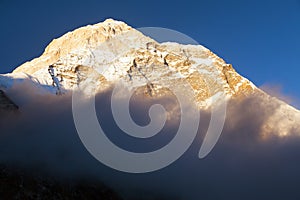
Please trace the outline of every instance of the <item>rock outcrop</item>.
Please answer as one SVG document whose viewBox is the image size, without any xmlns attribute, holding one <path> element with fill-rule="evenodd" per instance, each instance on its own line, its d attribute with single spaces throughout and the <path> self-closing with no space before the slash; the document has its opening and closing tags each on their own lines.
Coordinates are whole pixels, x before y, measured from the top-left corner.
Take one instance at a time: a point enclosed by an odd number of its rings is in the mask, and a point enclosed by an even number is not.
<svg viewBox="0 0 300 200">
<path fill-rule="evenodd" d="M 1 89 L 0 92 L 0 112 L 3 111 L 14 111 L 18 110 L 18 106 L 10 99 L 7 96 Z"/>
</svg>

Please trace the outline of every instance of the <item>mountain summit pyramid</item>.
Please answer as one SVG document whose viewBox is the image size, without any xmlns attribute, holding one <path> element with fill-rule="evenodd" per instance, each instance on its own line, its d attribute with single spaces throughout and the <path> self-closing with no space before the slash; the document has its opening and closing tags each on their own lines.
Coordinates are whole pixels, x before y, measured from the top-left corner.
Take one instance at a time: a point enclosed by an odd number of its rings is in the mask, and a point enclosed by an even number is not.
<svg viewBox="0 0 300 200">
<path fill-rule="evenodd" d="M 83 27 L 68 33 L 59 38 L 52 41 L 41 56 L 33 60 L 22 65 L 13 71 L 12 75 L 29 75 L 41 84 L 52 85 L 55 80 L 59 81 L 56 85 L 56 90 L 72 90 L 74 86 L 78 84 L 80 71 L 90 70 L 89 67 L 101 73 L 101 77 L 99 81 L 99 85 L 110 83 L 123 79 L 133 87 L 145 86 L 147 83 L 151 88 L 151 92 L 159 92 L 158 84 L 167 86 L 181 79 L 186 79 L 192 86 L 199 102 L 204 103 L 209 98 L 217 94 L 219 90 L 224 90 L 228 96 L 244 95 L 251 94 L 256 88 L 252 83 L 235 72 L 231 65 L 226 63 L 221 59 L 203 46 L 186 45 L 182 45 L 174 43 L 164 43 L 160 44 L 127 25 L 125 23 L 109 19 L 101 23 L 90 26 Z"/>
<path fill-rule="evenodd" d="M 122 80 L 125 86 L 131 90 L 135 90 L 146 96 L 159 96 L 164 95 L 169 87 L 175 84 L 179 85 L 186 83 L 190 85 L 193 91 L 196 103 L 200 109 L 208 109 L 224 97 L 221 93 L 225 94 L 226 102 L 235 99 L 241 99 L 257 96 L 265 106 L 275 110 L 263 127 L 265 133 L 275 132 L 279 135 L 286 135 L 295 130 L 300 133 L 298 124 L 300 117 L 300 112 L 287 104 L 263 92 L 247 79 L 238 74 L 232 66 L 206 48 L 200 45 L 184 45 L 170 42 L 159 43 L 122 22 L 107 18 L 104 22 L 79 28 L 52 41 L 41 56 L 23 64 L 9 74 L 0 75 L 0 89 L 8 91 L 12 84 L 12 80 L 29 80 L 40 88 L 44 93 L 62 94 L 67 93 L 77 88 L 79 84 L 84 83 L 88 86 L 90 91 L 100 91 Z"/>
</svg>

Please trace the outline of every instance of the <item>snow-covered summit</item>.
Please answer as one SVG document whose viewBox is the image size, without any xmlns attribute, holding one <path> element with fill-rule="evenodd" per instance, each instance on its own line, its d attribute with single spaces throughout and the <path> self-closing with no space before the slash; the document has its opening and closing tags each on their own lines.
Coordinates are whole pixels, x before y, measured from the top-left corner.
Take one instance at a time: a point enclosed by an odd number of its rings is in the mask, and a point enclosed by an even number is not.
<svg viewBox="0 0 300 200">
<path fill-rule="evenodd" d="M 17 68 L 10 74 L 0 76 L 0 87 L 5 88 L 10 87 L 12 79 L 30 79 L 33 83 L 45 88 L 45 92 L 60 94 L 76 89 L 80 83 L 85 82 L 90 91 L 100 91 L 122 80 L 124 85 L 131 90 L 136 90 L 148 96 L 157 96 L 164 95 L 169 87 L 186 83 L 190 85 L 199 108 L 205 109 L 216 103 L 225 96 L 226 100 L 245 97 L 257 94 L 265 97 L 262 99 L 269 99 L 268 95 L 261 91 L 251 82 L 237 73 L 232 66 L 206 48 L 200 45 L 184 45 L 170 42 L 164 43 L 159 43 L 124 23 L 107 18 L 104 22 L 79 28 L 52 41 L 41 56 L 23 64 Z M 285 127 L 288 122 L 293 129 L 294 119 L 300 119 L 299 111 L 276 99 L 271 100 L 280 106 L 278 112 L 268 123 L 280 127 Z M 280 119 L 288 117 L 291 119 L 282 124 Z"/>
<path fill-rule="evenodd" d="M 79 74 L 83 74 L 88 70 L 90 75 L 93 69 L 98 75 L 93 77 L 98 80 L 94 89 L 98 89 L 103 88 L 103 85 L 108 85 L 121 79 L 127 83 L 128 87 L 133 88 L 145 87 L 145 90 L 153 93 L 159 94 L 162 87 L 167 87 L 172 84 L 181 80 L 187 81 L 192 87 L 200 106 L 209 106 L 207 100 L 220 92 L 225 92 L 228 97 L 239 95 L 251 94 L 256 88 L 252 83 L 235 72 L 231 65 L 226 63 L 220 58 L 204 47 L 200 45 L 183 45 L 169 42 L 160 44 L 152 39 L 146 36 L 122 22 L 109 19 L 101 23 L 90 25 L 74 30 L 51 42 L 40 57 L 25 63 L 13 71 L 12 75 L 22 73 L 32 76 L 41 84 L 48 85 L 53 85 L 59 93 L 73 89 L 77 86 L 79 81 L 85 79 Z M 147 89 L 151 84 L 151 90 Z"/>
</svg>

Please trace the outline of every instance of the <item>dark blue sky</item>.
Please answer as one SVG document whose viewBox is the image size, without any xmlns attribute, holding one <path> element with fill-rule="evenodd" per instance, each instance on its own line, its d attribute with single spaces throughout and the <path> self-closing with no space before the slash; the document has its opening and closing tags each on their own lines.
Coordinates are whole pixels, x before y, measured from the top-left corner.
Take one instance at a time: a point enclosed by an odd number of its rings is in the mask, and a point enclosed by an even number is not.
<svg viewBox="0 0 300 200">
<path fill-rule="evenodd" d="M 170 28 L 184 33 L 193 38 L 216 53 L 228 62 L 233 64 L 236 70 L 259 86 L 266 84 L 279 86 L 283 88 L 284 94 L 300 99 L 300 7 L 300 0 L 272 1 L 265 0 L 243 1 L 232 0 L 228 1 L 198 1 L 194 0 L 176 1 L 120 1 L 108 0 L 104 1 L 94 0 L 74 0 L 70 1 L 56 0 L 46 1 L 42 0 L 38 1 L 30 0 L 25 1 L 7 0 L 0 0 L 0 22 L 1 26 L 0 37 L 0 52 L 1 56 L 0 63 L 0 73 L 9 72 L 24 62 L 40 55 L 51 40 L 60 36 L 69 31 L 84 25 L 100 22 L 109 17 L 124 21 L 134 27 L 145 27 L 150 26 Z"/>
</svg>

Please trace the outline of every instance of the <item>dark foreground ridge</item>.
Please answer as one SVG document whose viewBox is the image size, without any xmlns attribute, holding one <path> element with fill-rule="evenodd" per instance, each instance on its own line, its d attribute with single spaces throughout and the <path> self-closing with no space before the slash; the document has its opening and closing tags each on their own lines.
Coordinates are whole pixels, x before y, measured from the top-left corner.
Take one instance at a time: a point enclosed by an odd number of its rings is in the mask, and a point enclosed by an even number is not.
<svg viewBox="0 0 300 200">
<path fill-rule="evenodd" d="M 100 183 L 87 183 L 83 181 L 74 183 L 64 181 L 62 182 L 35 176 L 31 176 L 14 170 L 9 170 L 5 167 L 0 167 L 0 199 L 6 200 L 10 199 L 19 200 L 61 200 L 91 200 L 89 199 L 98 200 L 122 200 L 114 191 Z"/>
</svg>

